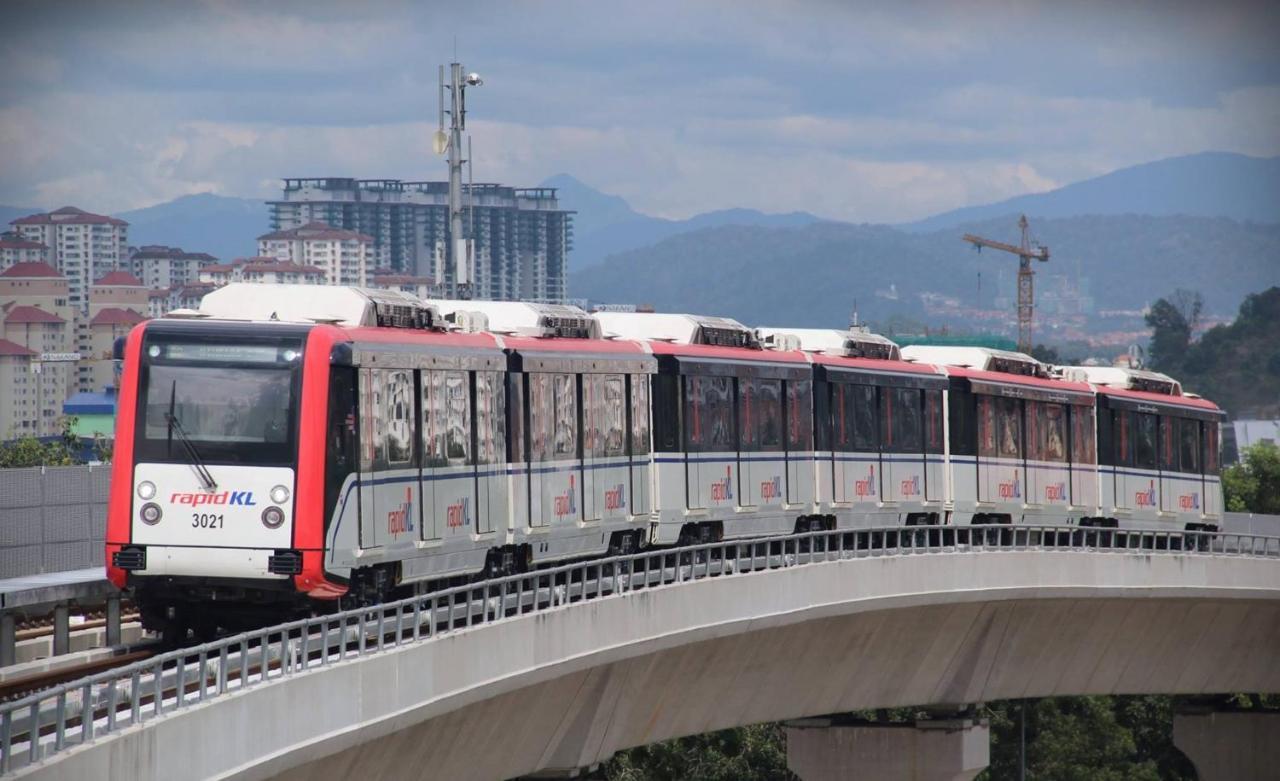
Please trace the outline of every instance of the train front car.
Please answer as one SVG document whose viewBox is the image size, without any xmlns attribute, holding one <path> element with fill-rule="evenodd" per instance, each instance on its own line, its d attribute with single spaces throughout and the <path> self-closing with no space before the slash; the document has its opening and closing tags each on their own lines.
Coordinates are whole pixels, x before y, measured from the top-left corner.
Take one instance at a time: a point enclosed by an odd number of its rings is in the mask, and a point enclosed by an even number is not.
<svg viewBox="0 0 1280 781">
<path fill-rule="evenodd" d="M 309 326 L 161 319 L 140 326 L 127 338 L 108 525 L 108 574 L 112 581 L 132 592 L 146 626 L 178 638 L 190 627 L 206 637 L 217 631 L 219 604 L 235 600 L 241 613 L 263 612 L 262 620 L 277 615 L 279 600 L 296 601 L 292 578 L 301 568 L 301 555 L 294 549 L 294 522 L 303 362 Z"/>
<path fill-rule="evenodd" d="M 1094 429 L 1094 393 L 1087 383 L 1051 377 L 1048 368 L 1028 355 L 976 347 L 907 346 L 901 350 L 905 358 L 944 366 L 950 378 L 947 411 L 952 523 L 1096 524 L 1098 518 L 1098 474 Z"/>
<path fill-rule="evenodd" d="M 1108 367 L 1062 367 L 1063 376 L 1093 383 L 1098 395 L 1098 450 L 1100 465 L 1100 513 L 1108 527 L 1192 530 L 1219 530 L 1223 508 L 1219 464 L 1219 428 L 1225 415 L 1214 403 L 1193 395 L 1184 395 L 1179 383 L 1166 375 L 1148 371 Z"/>
</svg>

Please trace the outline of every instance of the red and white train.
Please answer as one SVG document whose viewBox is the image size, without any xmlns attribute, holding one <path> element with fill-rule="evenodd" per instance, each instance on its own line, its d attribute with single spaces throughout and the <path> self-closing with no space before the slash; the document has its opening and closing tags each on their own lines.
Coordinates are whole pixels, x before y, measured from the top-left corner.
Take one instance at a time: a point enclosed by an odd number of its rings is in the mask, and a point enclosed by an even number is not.
<svg viewBox="0 0 1280 781">
<path fill-rule="evenodd" d="M 348 288 L 230 285 L 206 296 L 200 310 L 142 323 L 125 339 L 106 548 L 109 578 L 132 593 L 146 625 L 179 639 L 190 629 L 202 636 L 350 604 L 369 603 L 467 578 L 653 546 L 806 530 L 894 525 L 1024 523 L 1164 529 L 1217 529 L 1222 508 L 1218 469 L 1219 409 L 1162 375 L 1116 369 L 1072 368 L 1053 371 L 1024 355 L 971 348 L 904 348 L 867 332 L 745 327 L 733 320 L 685 315 L 586 312 L 570 307 L 503 302 L 424 302 L 404 294 Z"/>
</svg>

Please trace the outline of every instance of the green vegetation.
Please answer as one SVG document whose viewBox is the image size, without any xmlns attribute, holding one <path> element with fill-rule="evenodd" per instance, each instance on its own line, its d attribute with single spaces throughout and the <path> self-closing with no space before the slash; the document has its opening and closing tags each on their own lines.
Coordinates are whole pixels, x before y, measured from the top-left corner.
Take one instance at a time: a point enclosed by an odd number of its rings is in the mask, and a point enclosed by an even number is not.
<svg viewBox="0 0 1280 781">
<path fill-rule="evenodd" d="M 1280 315 L 1280 287 L 1272 287 L 1260 293 L 1248 295 L 1240 306 L 1237 318 L 1231 324 L 1215 326 L 1193 342 L 1192 337 L 1203 304 L 1199 294 L 1182 290 L 1154 302 L 1146 319 L 1152 333 L 1148 364 L 1154 369 L 1167 373 L 1181 381 L 1185 389 L 1214 400 L 1233 417 L 1280 417 Z"/>
<path fill-rule="evenodd" d="M 64 421 L 61 436 L 55 440 L 44 442 L 34 437 L 25 437 L 6 443 L 0 443 L 0 468 L 15 468 L 39 466 L 65 466 L 83 463 L 79 457 L 80 449 L 78 437 L 71 432 L 76 418 L 69 418 Z M 106 451 L 109 459 L 109 447 Z"/>
<path fill-rule="evenodd" d="M 1243 449 L 1239 462 L 1223 470 L 1222 479 L 1226 509 L 1230 512 L 1250 512 L 1264 514 L 1280 514 L 1280 446 L 1266 441 Z"/>
</svg>

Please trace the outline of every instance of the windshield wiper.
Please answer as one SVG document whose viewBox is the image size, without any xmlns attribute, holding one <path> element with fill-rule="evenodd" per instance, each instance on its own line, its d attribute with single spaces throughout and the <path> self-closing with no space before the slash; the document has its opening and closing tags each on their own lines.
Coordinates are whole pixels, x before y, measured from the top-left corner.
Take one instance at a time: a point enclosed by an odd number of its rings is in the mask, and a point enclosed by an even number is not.
<svg viewBox="0 0 1280 781">
<path fill-rule="evenodd" d="M 176 380 L 171 388 L 170 410 L 165 415 L 168 426 L 168 437 L 171 444 L 173 432 L 176 430 L 187 454 L 190 464 L 206 490 L 213 491 L 217 489 L 217 484 L 201 458 L 193 442 L 174 413 L 176 390 Z"/>
</svg>

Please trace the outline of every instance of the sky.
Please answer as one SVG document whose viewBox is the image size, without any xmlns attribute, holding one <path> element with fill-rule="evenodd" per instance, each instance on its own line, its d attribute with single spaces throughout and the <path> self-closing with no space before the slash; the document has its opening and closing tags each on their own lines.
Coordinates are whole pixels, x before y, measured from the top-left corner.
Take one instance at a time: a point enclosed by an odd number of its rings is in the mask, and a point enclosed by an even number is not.
<svg viewBox="0 0 1280 781">
<path fill-rule="evenodd" d="M 678 218 L 714 209 L 744 206 L 770 212 L 802 210 L 838 220 L 892 223 L 1056 187 L 1138 163 L 1209 150 L 1280 156 L 1280 3 L 1126 2 L 793 2 L 649 0 L 643 3 L 577 2 L 233 2 L 110 2 L 5 0 L 0 12 L 0 204 L 50 208 L 68 204 L 111 214 L 202 191 L 261 199 L 278 195 L 282 177 L 446 178 L 446 164 L 429 147 L 437 119 L 437 66 L 456 57 L 485 81 L 467 94 L 476 180 L 528 187 L 564 171 L 653 215 Z"/>
</svg>

